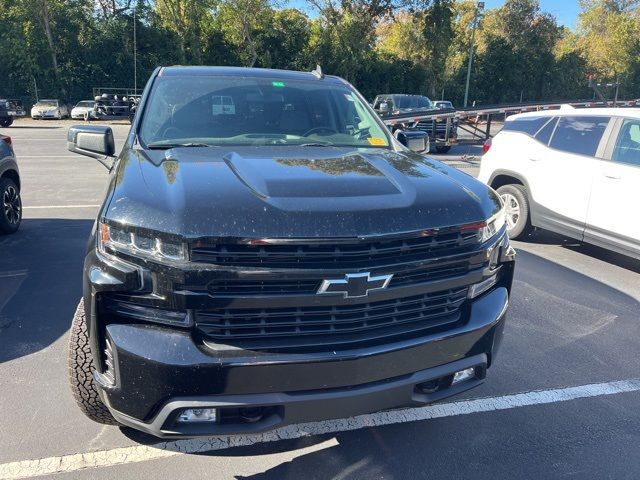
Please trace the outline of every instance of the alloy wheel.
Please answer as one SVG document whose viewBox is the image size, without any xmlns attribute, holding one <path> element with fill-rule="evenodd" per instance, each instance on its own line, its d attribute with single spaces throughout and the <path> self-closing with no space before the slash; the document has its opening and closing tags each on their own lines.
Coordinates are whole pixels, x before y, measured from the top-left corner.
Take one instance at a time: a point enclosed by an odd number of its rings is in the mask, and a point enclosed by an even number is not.
<svg viewBox="0 0 640 480">
<path fill-rule="evenodd" d="M 507 227 L 508 230 L 512 230 L 516 225 L 520 217 L 520 206 L 516 197 L 510 193 L 506 193 L 501 195 L 505 208 Z"/>
<path fill-rule="evenodd" d="M 20 221 L 21 215 L 21 205 L 20 196 L 18 191 L 12 184 L 5 189 L 3 193 L 3 204 L 5 215 L 10 224 L 15 225 Z"/>
</svg>

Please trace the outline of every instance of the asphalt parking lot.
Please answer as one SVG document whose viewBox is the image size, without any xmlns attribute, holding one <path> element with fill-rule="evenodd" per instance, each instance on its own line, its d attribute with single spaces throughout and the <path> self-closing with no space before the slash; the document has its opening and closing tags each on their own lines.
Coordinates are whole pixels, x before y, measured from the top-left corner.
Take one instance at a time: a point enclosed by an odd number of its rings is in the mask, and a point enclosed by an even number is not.
<svg viewBox="0 0 640 480">
<path fill-rule="evenodd" d="M 164 442 L 129 430 L 93 424 L 76 408 L 67 384 L 66 347 L 71 318 L 81 293 L 82 263 L 86 242 L 107 181 L 107 171 L 97 162 L 66 151 L 66 122 L 24 122 L 0 132 L 12 136 L 22 175 L 24 219 L 20 232 L 0 240 L 0 479 L 45 476 L 60 479 L 152 478 L 161 472 L 163 478 L 264 479 L 390 479 L 423 478 L 524 479 L 559 478 L 638 479 L 640 471 L 640 262 L 545 232 L 536 232 L 525 242 L 514 242 L 519 257 L 503 347 L 485 384 L 461 396 L 430 407 L 389 412 L 336 421 L 288 427 L 276 432 L 257 436 Z M 459 146 L 440 158 L 471 174 L 477 173 L 480 148 Z M 121 146 L 129 125 L 113 125 L 117 145 Z"/>
</svg>

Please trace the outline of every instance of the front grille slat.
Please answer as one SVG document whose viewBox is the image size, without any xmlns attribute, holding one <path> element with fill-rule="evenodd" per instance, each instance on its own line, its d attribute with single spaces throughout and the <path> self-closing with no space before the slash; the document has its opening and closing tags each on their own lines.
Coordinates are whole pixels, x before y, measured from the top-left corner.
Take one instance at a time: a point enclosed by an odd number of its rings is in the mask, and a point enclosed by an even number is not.
<svg viewBox="0 0 640 480">
<path fill-rule="evenodd" d="M 435 328 L 456 323 L 460 317 L 460 309 L 466 299 L 467 291 L 466 287 L 424 295 L 366 303 L 339 305 L 328 307 L 302 307 L 273 309 L 225 309 L 212 311 L 200 310 L 195 312 L 196 327 L 209 339 L 221 344 L 245 348 L 305 348 L 313 345 L 331 348 L 338 344 L 349 344 L 358 345 L 405 335 L 409 332 L 422 331 L 427 332 Z"/>
<path fill-rule="evenodd" d="M 335 268 L 342 267 L 347 268 L 366 267 L 372 264 L 378 266 L 403 261 L 422 260 L 441 253 L 453 254 L 476 246 L 478 241 L 478 230 L 463 230 L 452 233 L 440 233 L 399 240 L 373 241 L 365 241 L 354 243 L 337 243 L 333 245 L 314 245 L 311 239 L 308 244 L 282 245 L 221 244 L 203 241 L 195 242 L 191 247 L 191 260 L 195 262 L 244 267 L 299 268 L 326 268 L 327 264 Z"/>
<path fill-rule="evenodd" d="M 316 275 L 316 279 L 295 281 L 290 281 L 283 279 L 267 279 L 263 280 L 251 278 L 215 279 L 208 284 L 207 291 L 215 296 L 228 296 L 232 297 L 270 295 L 309 295 L 317 292 L 324 277 Z M 389 285 L 390 288 L 410 286 L 442 279 L 465 275 L 471 270 L 480 266 L 469 262 L 469 258 L 455 263 L 425 265 L 417 269 L 395 273 Z M 189 290 L 202 290 L 201 286 L 185 286 Z M 378 273 L 394 273 L 387 269 Z"/>
<path fill-rule="evenodd" d="M 317 315 L 307 315 L 303 318 L 299 316 L 292 317 L 292 321 L 286 318 L 278 317 L 274 319 L 266 320 L 262 317 L 257 317 L 258 320 L 254 322 L 238 322 L 232 325 L 234 329 L 240 329 L 264 327 L 267 322 L 269 327 L 291 325 L 293 321 L 297 326 L 304 325 L 326 325 L 328 329 L 330 326 L 359 321 L 359 315 L 350 314 L 352 315 L 349 317 L 338 318 L 334 315 L 330 315 L 329 318 L 316 319 Z M 462 298 L 455 301 L 445 301 L 439 304 L 431 305 L 427 307 L 419 305 L 410 309 L 404 309 L 393 313 L 385 312 L 375 315 L 366 311 L 362 313 L 362 318 L 366 318 L 367 321 L 374 321 L 387 318 L 391 315 L 404 315 L 416 313 L 427 313 L 435 310 L 439 311 L 443 309 L 455 310 L 460 307 L 465 298 Z M 206 315 L 201 315 L 202 321 L 199 325 L 208 329 L 223 329 L 227 328 L 231 325 L 227 319 L 217 319 L 213 316 Z M 252 317 L 245 317 L 248 319 Z"/>
</svg>

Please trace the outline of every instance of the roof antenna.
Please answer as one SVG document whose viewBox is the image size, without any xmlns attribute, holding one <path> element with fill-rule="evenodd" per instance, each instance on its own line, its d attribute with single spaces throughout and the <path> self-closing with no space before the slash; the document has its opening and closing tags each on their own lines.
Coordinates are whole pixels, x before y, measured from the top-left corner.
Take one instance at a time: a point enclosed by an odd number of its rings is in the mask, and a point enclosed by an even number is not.
<svg viewBox="0 0 640 480">
<path fill-rule="evenodd" d="M 320 65 L 318 64 L 314 70 L 310 72 L 318 79 L 322 79 L 325 77 L 324 73 L 323 73 Z"/>
</svg>

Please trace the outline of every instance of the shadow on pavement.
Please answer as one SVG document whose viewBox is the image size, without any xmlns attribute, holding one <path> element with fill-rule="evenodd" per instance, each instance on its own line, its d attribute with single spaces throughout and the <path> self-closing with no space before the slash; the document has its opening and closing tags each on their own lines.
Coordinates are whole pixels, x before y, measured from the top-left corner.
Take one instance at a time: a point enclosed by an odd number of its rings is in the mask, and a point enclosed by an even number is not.
<svg viewBox="0 0 640 480">
<path fill-rule="evenodd" d="M 25 219 L 17 233 L 0 237 L 0 363 L 37 352 L 49 346 L 69 330 L 73 313 L 82 294 L 82 271 L 85 248 L 93 220 L 44 219 Z"/>
<path fill-rule="evenodd" d="M 593 245 L 589 244 L 552 232 L 540 229 L 536 229 L 524 239 L 519 239 L 520 242 L 529 244 L 557 245 L 571 250 L 634 272 L 640 273 L 640 261 L 630 257 Z"/>
</svg>

